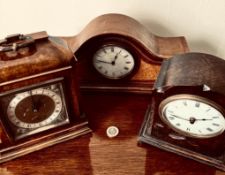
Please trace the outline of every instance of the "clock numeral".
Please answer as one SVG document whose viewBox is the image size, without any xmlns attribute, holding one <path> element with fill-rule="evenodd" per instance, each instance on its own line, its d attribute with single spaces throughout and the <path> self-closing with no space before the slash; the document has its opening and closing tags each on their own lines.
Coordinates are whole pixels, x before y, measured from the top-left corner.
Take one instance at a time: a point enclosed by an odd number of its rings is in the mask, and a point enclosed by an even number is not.
<svg viewBox="0 0 225 175">
<path fill-rule="evenodd" d="M 202 131 L 200 130 L 197 131 L 200 133 L 202 133 Z"/>
<path fill-rule="evenodd" d="M 190 131 L 190 128 L 186 128 L 187 131 Z"/>
<path fill-rule="evenodd" d="M 129 70 L 129 68 L 128 67 L 124 67 L 125 70 Z"/>
<path fill-rule="evenodd" d="M 210 108 L 209 108 L 205 111 L 208 112 L 212 109 Z"/>
<path fill-rule="evenodd" d="M 107 53 L 106 49 L 103 48 L 103 52 L 106 53 Z"/>
<path fill-rule="evenodd" d="M 174 112 L 170 110 L 168 110 L 169 113 L 174 114 Z"/>
<path fill-rule="evenodd" d="M 213 129 L 209 128 L 207 128 L 205 129 L 211 132 L 213 132 Z"/>
<path fill-rule="evenodd" d="M 183 105 L 186 106 L 187 106 L 187 101 L 183 101 Z"/>
<path fill-rule="evenodd" d="M 114 47 L 111 47 L 111 52 L 114 52 Z"/>
<path fill-rule="evenodd" d="M 61 111 L 58 109 L 56 109 L 55 112 L 58 113 Z"/>
<path fill-rule="evenodd" d="M 218 116 L 214 116 L 211 118 L 215 119 L 220 118 Z"/>
<path fill-rule="evenodd" d="M 126 58 L 130 55 L 125 55 L 124 58 Z"/>
<path fill-rule="evenodd" d="M 102 68 L 102 66 L 99 66 L 98 69 L 101 70 Z"/>
<path fill-rule="evenodd" d="M 221 126 L 217 123 L 212 123 L 213 126 Z"/>
<path fill-rule="evenodd" d="M 130 61 L 126 61 L 126 64 L 131 64 L 131 62 Z"/>
<path fill-rule="evenodd" d="M 198 102 L 196 102 L 195 105 L 195 107 L 198 107 L 196 108 L 200 107 L 200 103 Z"/>
<path fill-rule="evenodd" d="M 180 123 L 176 123 L 176 127 L 177 125 L 178 127 L 182 125 Z"/>
<path fill-rule="evenodd" d="M 170 121 L 171 120 L 174 120 L 175 118 L 171 116 L 169 116 Z"/>
<path fill-rule="evenodd" d="M 108 71 L 107 70 L 103 73 L 108 74 Z"/>
</svg>

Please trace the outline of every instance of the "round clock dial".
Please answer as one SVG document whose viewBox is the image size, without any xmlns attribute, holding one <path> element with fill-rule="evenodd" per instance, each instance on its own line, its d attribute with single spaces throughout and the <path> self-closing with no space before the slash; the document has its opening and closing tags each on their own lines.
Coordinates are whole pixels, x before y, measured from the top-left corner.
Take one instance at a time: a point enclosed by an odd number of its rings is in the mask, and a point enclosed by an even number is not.
<svg viewBox="0 0 225 175">
<path fill-rule="evenodd" d="M 112 79 L 119 79 L 127 76 L 131 73 L 134 68 L 135 64 L 135 61 L 133 55 L 125 49 L 121 47 L 112 45 L 108 45 L 101 48 L 94 54 L 93 60 L 93 64 L 96 70 L 102 75 L 107 78 Z"/>
<path fill-rule="evenodd" d="M 22 128 L 36 128 L 44 126 L 49 124 L 57 118 L 60 113 L 62 109 L 62 101 L 59 95 L 52 91 L 52 90 L 41 88 L 37 89 L 36 89 L 17 94 L 10 102 L 7 109 L 7 114 L 9 118 L 10 121 L 15 125 Z"/>
<path fill-rule="evenodd" d="M 187 136 L 201 138 L 207 138 L 214 137 L 222 133 L 225 129 L 225 121 L 224 117 L 222 113 L 219 109 L 221 109 L 216 104 L 207 99 L 198 96 L 184 94 L 172 96 L 168 98 L 161 102 L 159 109 L 159 113 L 163 121 L 164 121 L 173 129 L 178 132 Z"/>
</svg>

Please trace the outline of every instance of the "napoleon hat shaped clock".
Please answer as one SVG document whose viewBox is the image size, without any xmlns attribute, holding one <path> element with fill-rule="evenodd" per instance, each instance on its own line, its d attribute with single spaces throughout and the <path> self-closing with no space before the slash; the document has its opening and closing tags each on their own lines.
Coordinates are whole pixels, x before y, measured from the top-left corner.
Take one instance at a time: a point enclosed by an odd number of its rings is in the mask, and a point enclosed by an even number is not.
<svg viewBox="0 0 225 175">
<path fill-rule="evenodd" d="M 87 122 L 85 118 L 82 114 L 81 108 L 79 104 L 79 95 L 74 67 L 75 60 L 71 51 L 64 40 L 56 37 L 49 37 L 46 32 L 41 32 L 28 35 L 11 35 L 0 42 L 0 131 L 0 163 L 4 162 L 23 155 L 81 135 L 91 131 L 87 126 Z"/>
<path fill-rule="evenodd" d="M 222 59 L 211 55 L 200 53 L 188 53 L 186 54 L 178 55 L 168 60 L 163 62 L 158 78 L 155 84 L 151 104 L 147 111 L 146 116 L 141 129 L 139 139 L 140 143 L 146 143 L 177 154 L 214 166 L 223 170 L 225 170 L 225 162 L 224 158 L 225 154 L 225 85 L 224 77 L 225 73 L 225 61 Z"/>
<path fill-rule="evenodd" d="M 187 43 L 184 37 L 161 37 L 153 34 L 137 21 L 131 17 L 120 14 L 105 14 L 93 19 L 78 35 L 65 38 L 76 56 L 78 60 L 77 69 L 79 80 L 81 84 L 81 90 L 86 91 L 115 91 L 126 92 L 151 93 L 152 88 L 159 72 L 162 61 L 178 53 L 184 53 L 189 50 Z"/>
</svg>

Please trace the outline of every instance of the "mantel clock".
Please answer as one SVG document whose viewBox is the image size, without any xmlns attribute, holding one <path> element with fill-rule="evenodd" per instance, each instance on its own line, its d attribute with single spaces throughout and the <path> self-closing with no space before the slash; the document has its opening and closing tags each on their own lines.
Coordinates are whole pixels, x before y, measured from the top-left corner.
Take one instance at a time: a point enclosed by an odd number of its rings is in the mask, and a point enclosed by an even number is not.
<svg viewBox="0 0 225 175">
<path fill-rule="evenodd" d="M 150 93 L 159 72 L 162 61 L 178 53 L 184 53 L 189 50 L 187 43 L 184 37 L 163 37 L 157 36 L 148 31 L 145 27 L 133 18 L 119 14 L 105 14 L 94 19 L 78 34 L 76 36 L 64 38 L 68 43 L 78 60 L 77 69 L 77 74 L 81 83 L 81 90 L 84 91 L 125 92 Z"/>
<path fill-rule="evenodd" d="M 79 91 L 74 68 L 75 61 L 72 52 L 65 41 L 59 38 L 48 36 L 46 32 L 33 33 L 35 34 L 25 35 L 18 34 L 9 36 L 0 41 L 0 163 L 7 161 L 26 154 L 52 145 L 91 132 L 87 125 L 87 121 L 83 113 L 79 103 Z"/>
<path fill-rule="evenodd" d="M 222 59 L 211 55 L 200 53 L 188 53 L 175 56 L 169 60 L 163 62 L 159 76 L 155 84 L 152 99 L 140 132 L 139 141 L 141 143 L 146 143 L 160 148 L 216 167 L 220 169 L 225 170 L 225 93 L 225 83 L 224 79 L 225 71 L 225 61 Z"/>
</svg>

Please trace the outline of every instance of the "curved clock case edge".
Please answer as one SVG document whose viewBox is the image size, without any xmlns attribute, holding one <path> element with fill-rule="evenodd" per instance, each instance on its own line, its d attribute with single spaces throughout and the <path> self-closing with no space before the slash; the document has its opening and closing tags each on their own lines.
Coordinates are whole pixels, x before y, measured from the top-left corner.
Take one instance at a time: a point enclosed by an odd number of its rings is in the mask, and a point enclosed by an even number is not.
<svg viewBox="0 0 225 175">
<path fill-rule="evenodd" d="M 144 143 L 152 145 L 164 150 L 178 154 L 218 168 L 224 171 L 225 169 L 225 163 L 224 159 L 225 153 L 225 134 L 224 130 L 221 134 L 208 138 L 198 138 L 190 137 L 175 130 L 162 120 L 159 114 L 159 107 L 163 100 L 179 95 L 186 94 L 205 99 L 207 102 L 215 104 L 223 115 L 225 118 L 225 111 L 224 113 L 225 106 L 224 97 L 225 99 L 224 87 L 225 85 L 221 75 L 225 75 L 225 61 L 222 59 L 208 54 L 198 53 L 188 53 L 175 56 L 169 60 L 164 61 L 158 78 L 155 84 L 151 104 L 148 109 L 139 134 L 139 144 Z"/>
<path fill-rule="evenodd" d="M 189 51 L 187 43 L 184 37 L 163 37 L 157 36 L 148 31 L 145 27 L 133 18 L 119 14 L 105 14 L 94 19 L 77 35 L 73 37 L 64 37 L 73 52 L 78 60 L 78 74 L 80 78 L 81 86 L 81 90 L 110 91 L 130 92 L 145 93 L 150 93 L 159 72 L 162 61 L 169 58 L 175 54 L 184 53 Z M 111 45 L 109 44 L 117 45 L 125 48 L 132 53 L 137 63 L 133 71 L 127 76 L 118 80 L 111 80 L 102 76 L 93 68 L 92 61 L 94 53 L 101 47 L 105 45 Z"/>
</svg>

